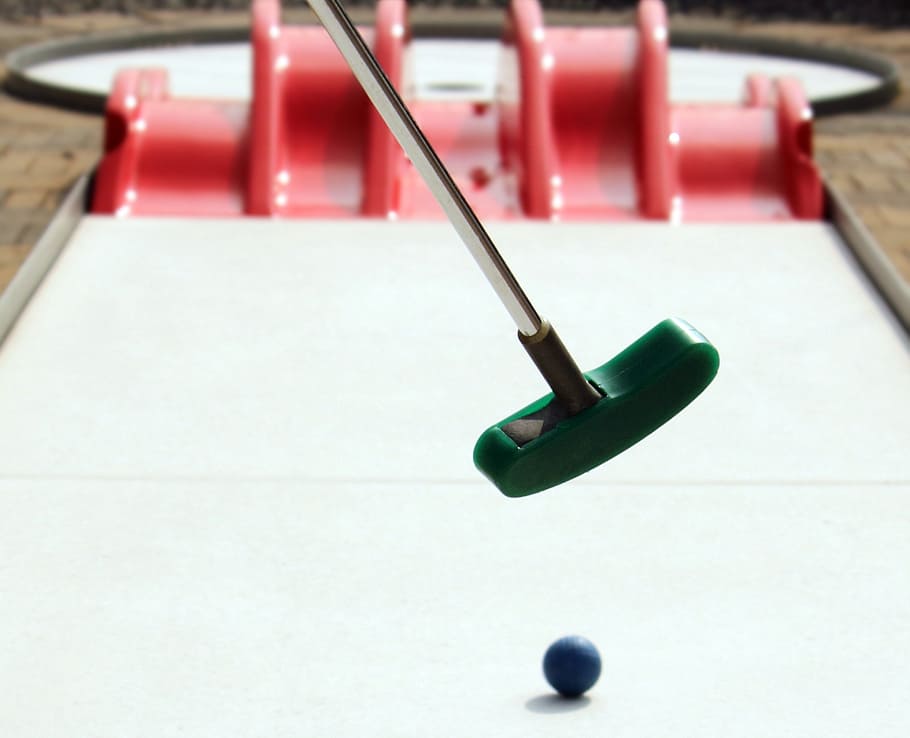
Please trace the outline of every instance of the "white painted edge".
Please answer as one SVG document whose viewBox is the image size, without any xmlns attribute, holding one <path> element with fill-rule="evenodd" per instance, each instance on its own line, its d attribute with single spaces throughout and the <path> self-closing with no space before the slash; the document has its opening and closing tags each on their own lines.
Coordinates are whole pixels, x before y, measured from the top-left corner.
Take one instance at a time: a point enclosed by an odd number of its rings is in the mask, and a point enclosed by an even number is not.
<svg viewBox="0 0 910 738">
<path fill-rule="evenodd" d="M 907 332 L 910 333 L 910 287 L 883 251 L 874 236 L 862 222 L 856 213 L 846 200 L 829 182 L 824 182 L 828 211 L 828 217 L 880 293 L 884 297 Z"/>
<path fill-rule="evenodd" d="M 19 317 L 68 242 L 72 234 L 85 212 L 85 202 L 91 175 L 87 174 L 77 179 L 65 196 L 60 206 L 50 222 L 11 281 L 0 295 L 0 347 L 12 330 Z"/>
</svg>

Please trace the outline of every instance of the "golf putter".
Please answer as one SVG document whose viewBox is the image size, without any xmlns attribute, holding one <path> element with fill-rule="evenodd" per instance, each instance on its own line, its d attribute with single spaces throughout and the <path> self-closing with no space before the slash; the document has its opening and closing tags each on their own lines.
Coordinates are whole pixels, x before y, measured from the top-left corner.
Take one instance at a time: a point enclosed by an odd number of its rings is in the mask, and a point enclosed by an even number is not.
<svg viewBox="0 0 910 738">
<path fill-rule="evenodd" d="M 417 169 L 517 325 L 519 340 L 553 391 L 485 430 L 474 447 L 474 463 L 506 496 L 521 497 L 545 490 L 582 474 L 626 450 L 676 415 L 704 390 L 716 374 L 720 360 L 716 349 L 690 324 L 678 319 L 666 319 L 602 366 L 583 375 L 551 324 L 540 317 L 452 178 L 440 160 L 338 0 L 309 0 L 309 3 L 389 129 Z"/>
</svg>

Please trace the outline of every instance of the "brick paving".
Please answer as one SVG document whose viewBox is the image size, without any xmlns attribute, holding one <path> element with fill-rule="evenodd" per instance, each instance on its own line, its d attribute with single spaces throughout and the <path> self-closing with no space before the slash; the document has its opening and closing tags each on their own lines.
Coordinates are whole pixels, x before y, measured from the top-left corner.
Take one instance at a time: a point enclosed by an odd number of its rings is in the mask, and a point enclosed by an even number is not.
<svg viewBox="0 0 910 738">
<path fill-rule="evenodd" d="M 0 291 L 5 287 L 51 217 L 67 187 L 81 174 L 90 170 L 100 155 L 102 141 L 101 118 L 25 102 L 0 93 Z M 827 179 L 847 197 L 903 277 L 910 283 L 910 90 L 905 89 L 889 107 L 870 112 L 821 119 L 816 123 L 815 156 Z M 0 56 L 19 46 L 51 38 L 119 29 L 207 24 L 234 25 L 246 21 L 247 13 L 202 11 L 138 11 L 132 14 L 91 13 L 0 23 Z M 761 23 L 750 21 L 682 16 L 671 19 L 674 28 L 704 27 L 868 50 L 889 57 L 902 68 L 904 80 L 910 72 L 910 29 L 887 30 L 857 26 L 798 23 Z"/>
<path fill-rule="evenodd" d="M 98 117 L 54 110 L 0 96 L 0 289 L 5 286 L 40 235 L 69 185 L 81 174 L 93 166 L 101 147 L 101 132 Z"/>
</svg>

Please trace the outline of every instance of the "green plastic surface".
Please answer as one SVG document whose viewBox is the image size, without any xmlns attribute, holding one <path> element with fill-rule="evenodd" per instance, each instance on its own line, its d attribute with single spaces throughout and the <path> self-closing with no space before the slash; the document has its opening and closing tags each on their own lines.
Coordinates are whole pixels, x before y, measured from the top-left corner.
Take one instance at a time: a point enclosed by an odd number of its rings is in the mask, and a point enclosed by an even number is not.
<svg viewBox="0 0 910 738">
<path fill-rule="evenodd" d="M 573 416 L 569 416 L 535 439 L 520 447 L 501 429 L 506 424 L 540 410 L 554 399 L 551 393 L 486 430 L 477 441 L 474 451 L 474 464 L 508 497 L 522 497 L 553 487 L 582 474 L 624 451 L 651 433 L 683 409 L 703 391 L 716 375 L 719 364 L 718 352 L 703 335 L 682 319 L 668 319 L 660 323 L 607 363 L 584 375 L 604 396 L 596 404 Z"/>
</svg>

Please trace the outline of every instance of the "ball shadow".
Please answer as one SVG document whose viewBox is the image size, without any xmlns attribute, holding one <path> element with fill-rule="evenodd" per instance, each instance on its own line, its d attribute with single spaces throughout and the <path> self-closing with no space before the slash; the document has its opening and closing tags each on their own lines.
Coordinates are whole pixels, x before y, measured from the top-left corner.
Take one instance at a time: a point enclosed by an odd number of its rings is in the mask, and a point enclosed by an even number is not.
<svg viewBox="0 0 910 738">
<path fill-rule="evenodd" d="M 525 704 L 526 709 L 532 712 L 542 714 L 550 714 L 574 712 L 586 708 L 591 704 L 591 700 L 588 696 L 584 695 L 574 698 L 564 697 L 557 694 L 545 694 L 529 699 Z"/>
</svg>

